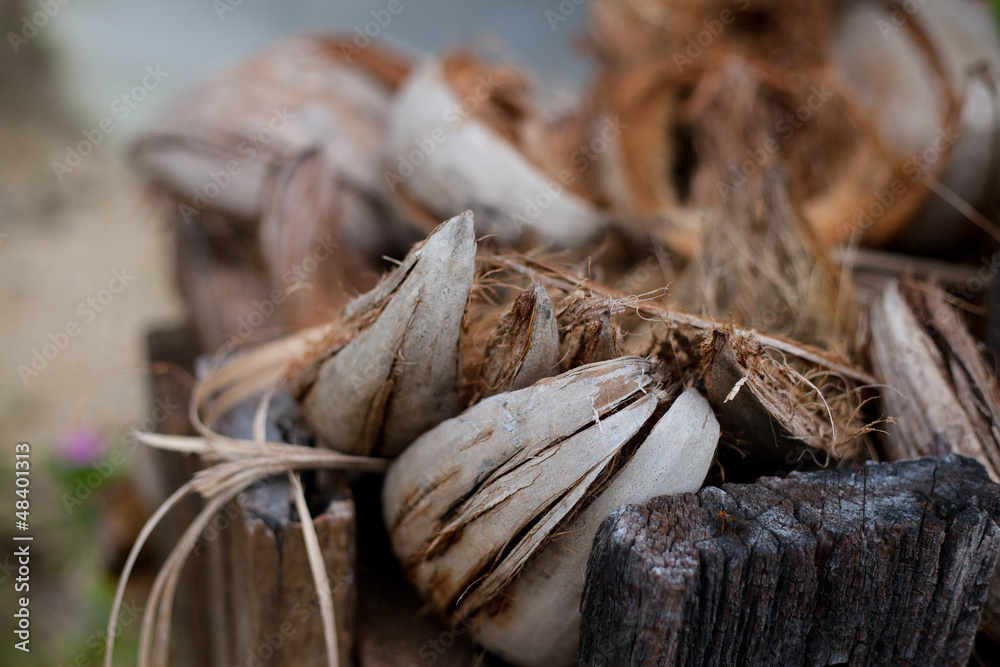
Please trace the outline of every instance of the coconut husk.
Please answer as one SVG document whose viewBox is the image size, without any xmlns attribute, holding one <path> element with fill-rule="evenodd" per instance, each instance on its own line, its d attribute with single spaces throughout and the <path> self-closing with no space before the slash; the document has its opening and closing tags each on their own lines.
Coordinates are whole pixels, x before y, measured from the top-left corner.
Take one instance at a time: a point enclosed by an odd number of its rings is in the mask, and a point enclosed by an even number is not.
<svg viewBox="0 0 1000 667">
<path fill-rule="evenodd" d="M 994 219 L 998 204 L 994 186 L 1000 171 L 1000 112 L 998 108 L 996 74 L 1000 69 L 1000 40 L 997 35 L 994 13 L 988 5 L 960 0 L 935 0 L 921 4 L 919 12 L 909 13 L 903 5 L 865 2 L 845 3 L 838 15 L 838 26 L 831 41 L 830 57 L 846 87 L 875 122 L 884 142 L 907 160 L 902 182 L 908 190 L 913 184 L 929 186 L 935 193 L 920 210 L 896 229 L 886 228 L 870 240 L 919 253 L 935 255 L 952 253 L 966 246 L 983 220 Z M 987 229 L 996 241 L 996 225 L 987 221 Z"/>
<path fill-rule="evenodd" d="M 957 310 L 949 304 L 947 295 L 931 284 L 892 280 L 886 282 L 883 291 L 871 304 L 868 318 L 870 330 L 869 350 L 874 374 L 887 386 L 883 392 L 884 410 L 898 418 L 898 422 L 888 425 L 882 442 L 887 458 L 892 460 L 955 452 L 974 459 L 983 464 L 993 479 L 1000 479 L 1000 394 L 992 369 L 985 363 L 980 349 Z"/>
<path fill-rule="evenodd" d="M 468 211 L 442 224 L 371 291 L 350 303 L 335 331 L 302 361 L 294 383 L 306 419 L 328 445 L 342 452 L 395 456 L 418 435 L 459 412 L 462 377 L 460 353 L 462 324 L 474 277 L 475 245 L 472 214 Z"/>
<path fill-rule="evenodd" d="M 784 459 L 791 450 L 798 455 L 814 450 L 820 462 L 857 456 L 866 449 L 865 436 L 876 427 L 866 416 L 863 407 L 874 392 L 875 378 L 833 353 L 777 335 L 738 327 L 726 322 L 676 309 L 658 302 L 631 297 L 557 267 L 523 257 L 495 256 L 488 260 L 513 273 L 528 275 L 555 290 L 582 291 L 595 301 L 614 302 L 624 317 L 633 317 L 628 326 L 639 333 L 624 339 L 624 353 L 657 358 L 675 379 L 704 386 L 721 420 L 728 420 L 728 432 L 742 442 L 743 448 L 766 461 Z M 744 391 L 748 395 L 736 401 Z"/>
<path fill-rule="evenodd" d="M 499 603 L 487 604 L 473 619 L 473 633 L 479 642 L 513 664 L 534 666 L 575 665 L 580 629 L 580 601 L 590 548 L 598 528 L 608 515 L 623 505 L 647 502 L 654 497 L 692 491 L 708 473 L 719 437 L 719 425 L 707 401 L 696 389 L 688 389 L 679 395 L 632 456 L 581 511 L 549 538 L 548 542 L 500 593 Z"/>
<path fill-rule="evenodd" d="M 577 368 L 524 389 L 487 398 L 453 420 L 446 421 L 414 442 L 391 467 L 383 488 L 385 518 L 393 549 L 411 580 L 439 611 L 462 617 L 477 615 L 472 626 L 490 636 L 489 647 L 523 665 L 539 665 L 553 655 L 557 664 L 571 663 L 575 653 L 574 619 L 579 603 L 586 550 L 558 559 L 559 547 L 543 548 L 563 530 L 596 531 L 599 513 L 610 503 L 700 487 L 713 456 L 719 432 L 707 404 L 701 410 L 679 407 L 665 427 L 654 426 L 672 398 L 659 384 L 655 364 L 637 357 L 624 357 Z M 521 574 L 534 569 L 537 562 L 558 576 L 548 598 L 524 599 L 508 611 L 520 626 L 504 637 L 504 599 Z M 521 635 L 524 622 L 541 622 L 530 640 Z M 604 498 L 610 493 L 591 515 L 582 509 Z M 678 437 L 692 427 L 699 437 Z M 547 604 L 558 613 L 542 617 Z"/>
<path fill-rule="evenodd" d="M 133 160 L 153 181 L 171 191 L 180 201 L 199 210 L 209 207 L 225 212 L 237 225 L 241 221 L 253 230 L 260 218 L 264 188 L 271 166 L 318 147 L 345 178 L 369 191 L 377 191 L 381 182 L 376 160 L 387 124 L 388 98 L 410 68 L 404 57 L 373 47 L 347 58 L 333 39 L 297 37 L 273 46 L 222 71 L 180 100 L 152 131 L 146 133 L 133 149 Z M 228 184 L 218 184 L 218 195 L 204 193 L 213 173 L 230 176 Z M 227 165 L 234 161 L 239 169 L 227 171 Z"/>
<path fill-rule="evenodd" d="M 948 20 L 943 34 L 921 14 L 907 16 L 902 29 L 907 61 L 920 64 L 922 104 L 905 102 L 909 79 L 859 45 L 849 29 L 854 12 L 886 13 L 900 8 L 863 10 L 869 3 L 810 3 L 808 9 L 793 3 L 741 3 L 739 9 L 719 7 L 719 3 L 604 1 L 595 8 L 595 30 L 611 32 L 603 42 L 606 66 L 594 95 L 597 114 L 620 120 L 625 130 L 601 159 L 601 179 L 617 218 L 631 220 L 634 233 L 651 233 L 680 254 L 690 256 L 701 246 L 704 216 L 734 184 L 733 174 L 762 169 L 767 161 L 786 169 L 791 197 L 824 245 L 853 241 L 879 245 L 899 236 L 925 203 L 932 189 L 953 203 L 962 201 L 942 179 L 950 164 L 954 140 L 935 150 L 932 164 L 924 164 L 913 152 L 963 129 L 960 83 L 968 70 L 955 64 L 968 58 L 954 55 L 954 43 L 970 30 L 965 18 Z M 875 99 L 920 110 L 920 128 L 899 141 L 899 113 L 888 113 Z M 715 36 L 706 27 L 728 8 L 737 16 Z M 991 59 L 1000 53 L 992 35 L 974 40 Z M 861 43 L 885 38 L 873 36 L 878 17 L 871 17 Z M 978 159 L 979 172 L 991 173 L 1000 159 Z M 980 183 L 980 176 L 966 173 L 950 183 Z M 1000 145 L 979 131 L 979 145 Z M 982 226 L 986 218 L 964 211 Z"/>
<path fill-rule="evenodd" d="M 560 358 L 562 368 L 567 370 L 573 367 L 621 357 L 624 346 L 622 332 L 615 319 L 617 314 L 624 312 L 625 308 L 615 300 L 592 298 L 578 290 L 566 295 L 558 304 L 556 310 L 561 338 Z"/>
<path fill-rule="evenodd" d="M 220 248 L 249 266 L 265 265 L 273 288 L 263 310 L 279 310 L 294 330 L 330 320 L 352 297 L 373 287 L 381 270 L 381 256 L 395 254 L 414 240 L 394 218 L 382 195 L 378 157 L 386 130 L 389 97 L 410 68 L 406 60 L 374 47 L 352 55 L 338 48 L 336 39 L 299 37 L 278 44 L 222 71 L 179 101 L 153 130 L 146 133 L 133 149 L 133 161 L 158 188 L 167 192 L 181 224 L 202 224 Z"/>
<path fill-rule="evenodd" d="M 475 212 L 479 233 L 495 235 L 502 243 L 530 245 L 541 242 L 573 247 L 595 237 L 605 225 L 605 217 L 589 198 L 586 180 L 565 169 L 566 155 L 573 142 L 572 125 L 545 127 L 545 121 L 529 102 L 526 80 L 511 68 L 487 64 L 468 53 L 458 52 L 439 58 L 431 58 L 413 71 L 394 99 L 390 115 L 390 131 L 383 154 L 385 184 L 391 196 L 412 222 L 424 223 L 466 208 Z"/>
<path fill-rule="evenodd" d="M 357 205 L 365 206 L 365 196 L 334 176 L 333 170 L 317 149 L 285 162 L 272 176 L 261 222 L 260 244 L 272 284 L 282 286 L 284 306 L 293 329 L 306 328 L 330 321 L 356 296 L 371 289 L 378 281 L 377 265 L 346 238 L 342 226 L 347 219 L 371 218 L 378 214 L 374 210 L 350 211 Z"/>
<path fill-rule="evenodd" d="M 539 380 L 558 373 L 560 356 L 560 335 L 554 309 L 545 287 L 536 282 L 530 287 L 520 292 L 484 345 L 480 342 L 463 356 L 464 363 L 472 368 L 469 381 L 471 394 L 465 405 L 472 405 L 490 396 L 527 387 Z M 474 361 L 470 362 L 470 357 L 478 359 L 478 364 Z"/>
<path fill-rule="evenodd" d="M 591 8 L 590 43 L 605 65 L 622 68 L 653 55 L 676 62 L 699 58 L 707 49 L 720 48 L 790 60 L 815 62 L 822 59 L 827 36 L 833 30 L 835 2 L 796 0 L 781 2 L 762 0 L 611 0 L 595 0 Z"/>
<path fill-rule="evenodd" d="M 847 354 L 854 339 L 853 325 L 856 315 L 851 287 L 829 260 L 789 198 L 784 173 L 777 167 L 765 167 L 764 172 L 748 177 L 745 184 L 724 198 L 722 212 L 707 219 L 704 244 L 672 291 L 677 304 L 687 310 L 730 320 L 743 326 L 758 329 Z"/>
</svg>

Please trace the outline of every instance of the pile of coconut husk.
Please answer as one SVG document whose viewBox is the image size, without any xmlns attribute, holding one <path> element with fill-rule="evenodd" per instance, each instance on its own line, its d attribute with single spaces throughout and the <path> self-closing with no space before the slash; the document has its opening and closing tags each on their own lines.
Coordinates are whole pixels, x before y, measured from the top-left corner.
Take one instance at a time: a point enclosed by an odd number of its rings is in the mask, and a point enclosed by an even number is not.
<svg viewBox="0 0 1000 667">
<path fill-rule="evenodd" d="M 222 72 L 191 93 L 135 146 L 134 161 L 169 202 L 177 229 L 197 228 L 231 262 L 268 287 L 272 316 L 203 376 L 191 409 L 200 432 L 197 445 L 146 437 L 148 442 L 229 461 L 207 469 L 196 488 L 209 498 L 271 475 L 310 467 L 387 469 L 382 488 L 384 531 L 404 573 L 437 613 L 466 622 L 475 641 L 513 665 L 563 665 L 575 662 L 584 564 L 599 521 L 622 504 L 788 471 L 955 452 L 974 458 L 1000 480 L 1000 409 L 994 364 L 982 342 L 984 296 L 995 271 L 976 273 L 995 248 L 1000 135 L 997 87 L 1000 53 L 993 15 L 978 1 L 938 0 L 905 4 L 737 0 L 594 0 L 585 47 L 596 66 L 592 83 L 573 109 L 554 112 L 541 103 L 531 72 L 463 49 L 417 58 L 336 37 L 292 38 Z M 255 400 L 264 419 L 274 393 L 290 392 L 316 437 L 317 453 L 231 437 L 219 426 L 228 410 Z M 218 467 L 256 461 L 253 476 Z M 192 304 L 201 286 L 181 278 Z"/>
</svg>

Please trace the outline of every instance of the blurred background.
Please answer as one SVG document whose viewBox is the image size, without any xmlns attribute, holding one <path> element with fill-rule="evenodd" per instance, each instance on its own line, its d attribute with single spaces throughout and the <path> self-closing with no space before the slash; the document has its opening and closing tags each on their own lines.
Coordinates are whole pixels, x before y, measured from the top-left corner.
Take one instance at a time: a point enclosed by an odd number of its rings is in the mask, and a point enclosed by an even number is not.
<svg viewBox="0 0 1000 667">
<path fill-rule="evenodd" d="M 151 416 L 145 337 L 149 329 L 178 323 L 183 311 L 174 282 L 170 230 L 125 158 L 132 139 L 155 124 L 169 102 L 217 68 L 285 34 L 360 30 L 384 4 L 384 0 L 266 2 L 262 0 L 175 0 L 169 3 L 116 0 L 0 0 L 0 293 L 0 462 L 0 588 L 3 592 L 0 665 L 96 665 L 103 659 L 103 634 L 117 569 L 134 531 L 144 518 L 131 479 L 134 446 L 126 434 Z M 513 61 L 531 62 L 546 93 L 570 95 L 586 78 L 589 64 L 571 46 L 586 20 L 585 3 L 552 26 L 545 12 L 558 10 L 559 0 L 422 0 L 387 24 L 374 41 L 413 53 L 433 51 L 446 44 L 475 44 Z M 31 579 L 32 653 L 14 651 L 11 619 L 16 568 L 13 558 L 13 445 L 24 440 L 32 444 L 30 535 L 34 535 Z M 69 147 L 98 136 L 95 149 L 67 172 L 52 163 L 67 164 Z M 130 664 L 136 623 L 121 636 L 120 664 Z M 71 338 L 62 334 L 75 324 L 80 330 Z M 139 606 L 139 594 L 125 600 Z"/>
</svg>

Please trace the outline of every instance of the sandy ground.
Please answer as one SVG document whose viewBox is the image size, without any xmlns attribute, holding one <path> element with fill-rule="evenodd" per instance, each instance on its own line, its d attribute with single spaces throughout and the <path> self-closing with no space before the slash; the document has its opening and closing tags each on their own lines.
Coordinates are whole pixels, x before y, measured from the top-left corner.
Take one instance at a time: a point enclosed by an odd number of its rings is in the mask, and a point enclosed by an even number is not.
<svg viewBox="0 0 1000 667">
<path fill-rule="evenodd" d="M 9 584 L 10 535 L 13 530 L 13 489 L 11 469 L 15 442 L 32 443 L 31 534 L 35 535 L 30 590 L 35 621 L 31 655 L 11 653 L 8 631 L 0 644 L 0 664 L 62 664 L 80 656 L 95 663 L 100 654 L 91 637 L 100 626 L 110 579 L 102 573 L 102 546 L 90 534 L 96 524 L 83 519 L 98 501 L 97 493 L 70 514 L 60 496 L 64 490 L 48 473 L 60 456 L 57 444 L 66 433 L 82 427 L 95 430 L 113 447 L 123 433 L 146 417 L 149 408 L 145 362 L 145 333 L 150 326 L 177 320 L 183 312 L 173 285 L 169 240 L 140 184 L 117 153 L 96 150 L 60 182 L 50 162 L 65 159 L 66 146 L 80 139 L 51 84 L 50 71 L 36 51 L 0 61 L 0 369 L 0 470 L 3 482 L 0 486 L 0 579 Z M 3 610 L 9 610 L 10 590 L 5 584 Z M 109 286 L 117 271 L 122 280 Z M 1 627 L 7 630 L 7 612 Z"/>
</svg>

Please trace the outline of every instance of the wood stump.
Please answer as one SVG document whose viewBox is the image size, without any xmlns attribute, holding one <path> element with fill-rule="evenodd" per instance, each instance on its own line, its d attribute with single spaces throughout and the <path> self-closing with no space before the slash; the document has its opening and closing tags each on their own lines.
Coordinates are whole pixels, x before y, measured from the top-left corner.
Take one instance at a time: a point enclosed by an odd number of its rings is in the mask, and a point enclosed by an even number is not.
<svg viewBox="0 0 1000 667">
<path fill-rule="evenodd" d="M 966 664 L 1000 546 L 1000 491 L 980 465 L 957 454 L 833 471 L 793 473 L 785 478 L 764 478 L 753 484 L 705 488 L 698 493 L 656 498 L 645 506 L 624 506 L 605 520 L 594 542 L 582 604 L 581 665 L 925 665 Z"/>
</svg>

